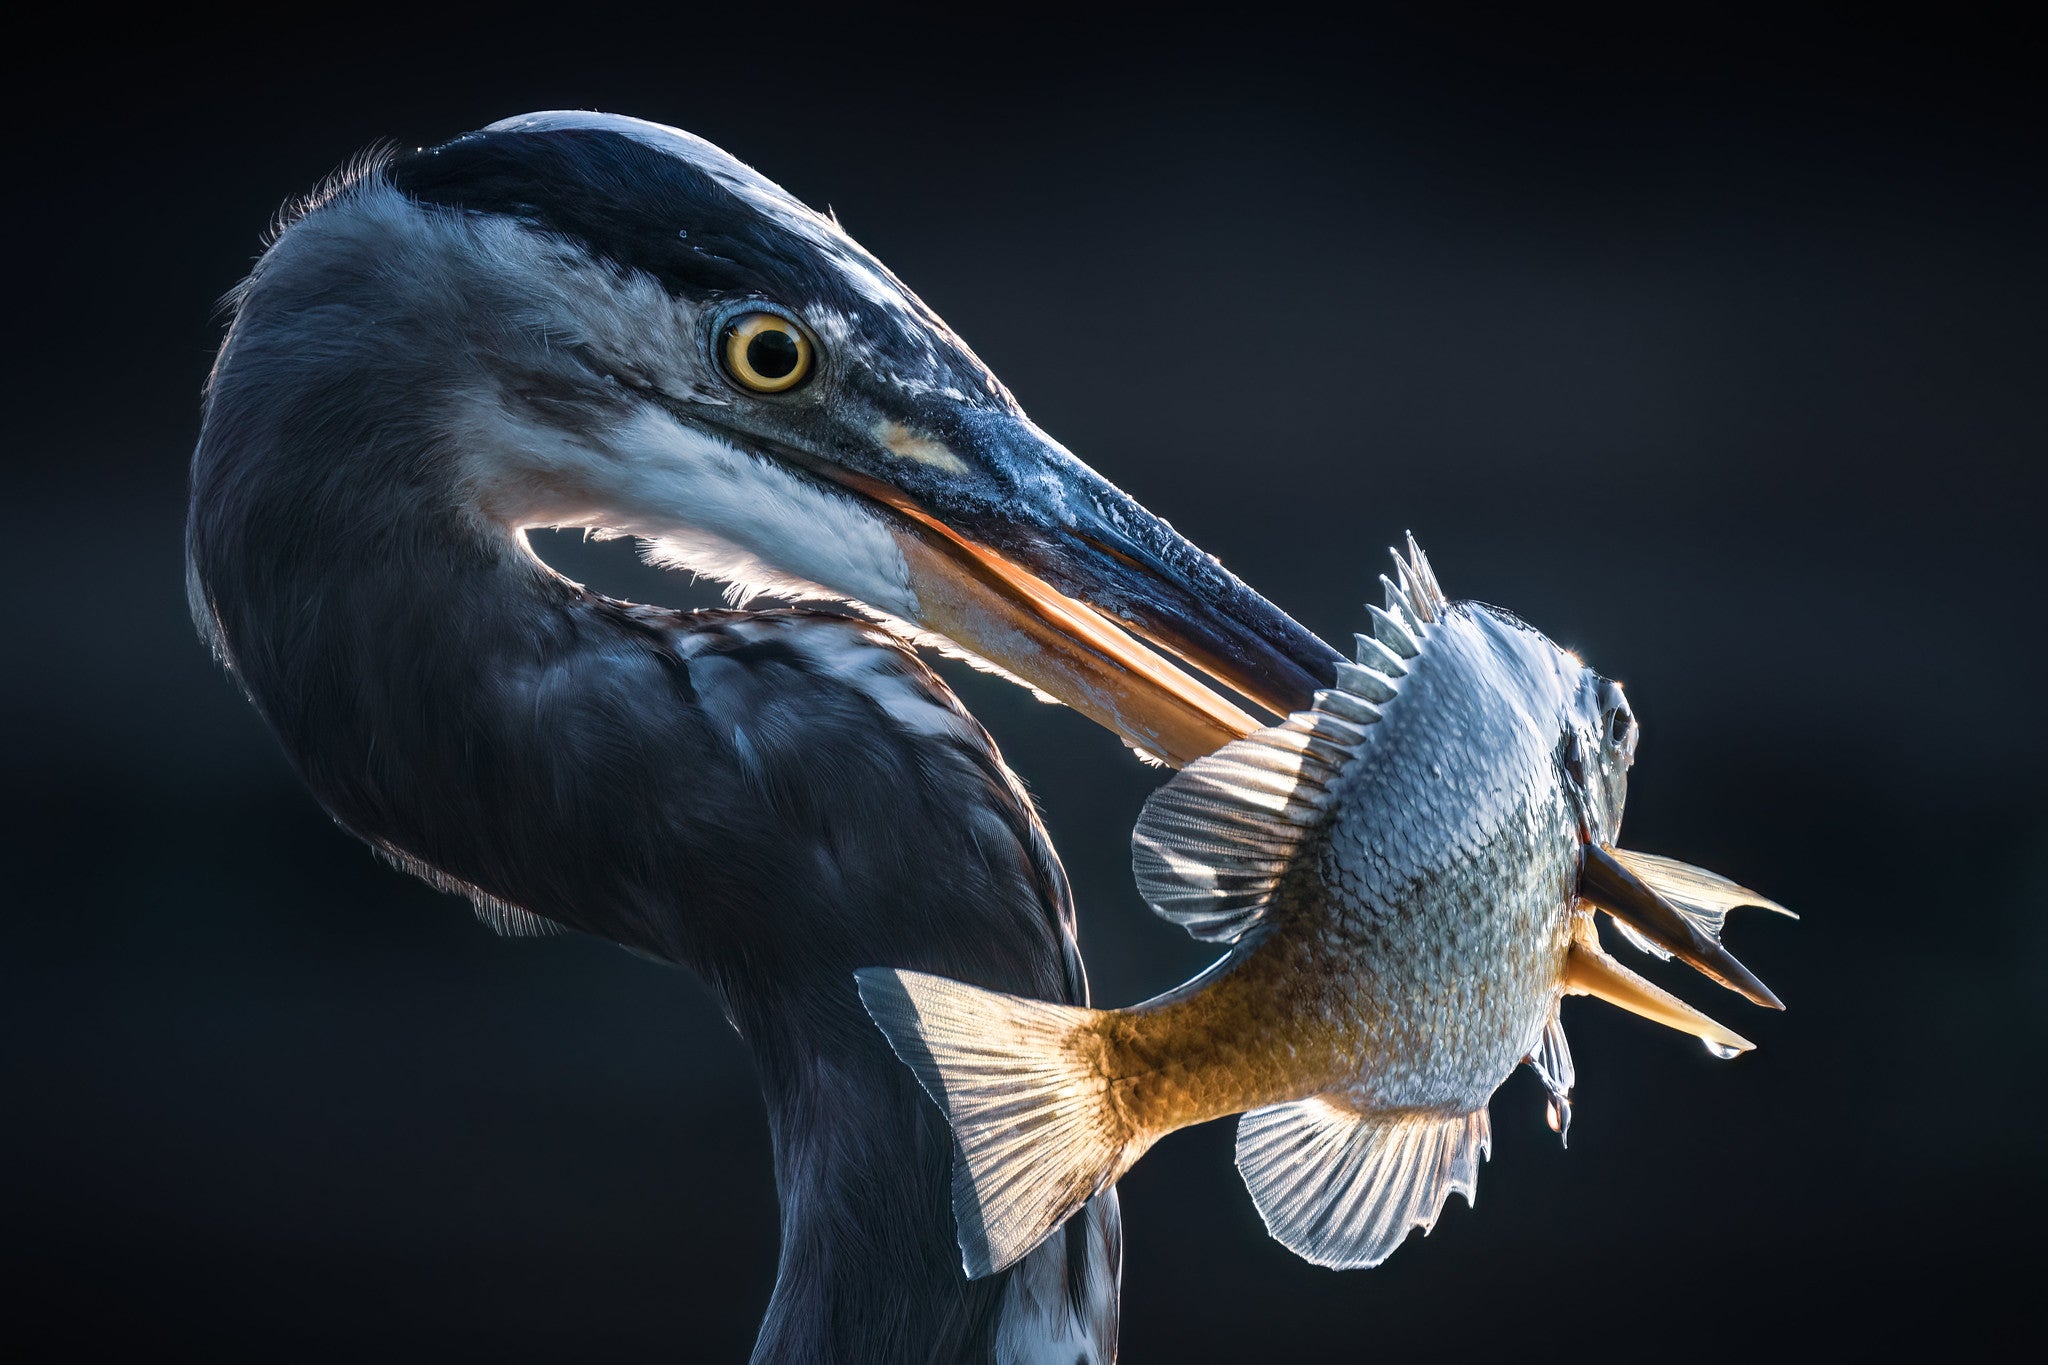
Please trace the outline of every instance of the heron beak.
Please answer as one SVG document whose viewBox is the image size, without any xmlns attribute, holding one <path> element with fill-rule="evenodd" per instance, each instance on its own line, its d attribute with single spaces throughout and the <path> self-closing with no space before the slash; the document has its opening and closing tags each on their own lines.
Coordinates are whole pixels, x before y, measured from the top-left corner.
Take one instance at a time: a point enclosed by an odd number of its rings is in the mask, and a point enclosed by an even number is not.
<svg viewBox="0 0 2048 1365">
<path fill-rule="evenodd" d="M 897 504 L 909 526 L 898 536 L 919 595 L 922 625 L 947 637 L 1118 733 L 1131 746 L 1177 767 L 1253 732 L 1260 724 L 1252 715 L 1146 647 L 1129 632 L 1081 600 L 1066 596 L 1009 559 L 956 533 L 921 510 Z"/>
<path fill-rule="evenodd" d="M 1267 724 L 1255 711 L 1278 716 L 1304 708 L 1333 675 L 1337 653 L 1023 419 L 1003 417 L 953 429 L 945 449 L 961 468 L 996 468 L 1007 474 L 1000 494 L 946 480 L 886 481 L 838 470 L 832 476 L 890 509 L 918 602 L 917 625 L 945 637 L 1109 728 L 1138 751 L 1179 767 Z"/>
</svg>

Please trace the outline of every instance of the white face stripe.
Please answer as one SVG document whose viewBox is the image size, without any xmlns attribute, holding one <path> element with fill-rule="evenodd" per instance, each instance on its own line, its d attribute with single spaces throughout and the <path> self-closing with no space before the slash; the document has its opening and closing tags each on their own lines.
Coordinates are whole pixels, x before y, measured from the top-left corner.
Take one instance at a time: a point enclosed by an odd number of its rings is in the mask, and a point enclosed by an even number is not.
<svg viewBox="0 0 2048 1365">
<path fill-rule="evenodd" d="M 474 387 L 455 397 L 448 436 L 461 457 L 459 495 L 481 521 L 508 528 L 571 527 L 643 540 L 649 561 L 721 579 L 735 602 L 758 595 L 853 604 L 898 634 L 999 673 L 992 665 L 916 626 L 924 614 L 888 514 L 859 499 L 815 483 L 721 430 L 716 415 L 735 401 L 701 344 L 702 313 L 690 297 L 672 296 L 653 276 L 615 269 L 573 245 L 509 219 L 426 213 L 389 187 L 369 185 L 358 195 L 351 214 L 385 219 L 407 245 L 423 286 L 464 282 L 446 311 L 463 317 L 486 292 L 476 280 L 486 276 L 509 306 L 489 315 L 497 324 L 472 335 Z M 866 258 L 837 228 L 707 142 L 679 130 L 611 115 L 557 112 L 493 124 L 497 131 L 590 128 L 618 133 L 712 174 L 825 248 L 820 255 L 853 265 Z M 904 429 L 870 434 L 898 459 L 954 472 L 965 466 L 959 454 L 925 433 Z M 558 376 L 565 394 L 609 383 L 616 403 L 597 395 L 580 414 L 530 404 L 498 385 L 530 386 L 534 377 Z M 935 341 L 958 341 L 909 294 L 890 287 L 889 305 L 905 312 L 904 338 L 924 341 L 924 362 L 940 372 Z M 814 306 L 806 318 L 827 349 L 859 347 L 862 318 Z M 875 374 L 898 389 L 972 400 L 917 373 L 919 355 L 898 356 L 911 372 Z"/>
<path fill-rule="evenodd" d="M 488 439 L 461 443 L 478 454 L 464 473 L 487 517 L 513 527 L 579 527 L 646 540 L 649 560 L 729 582 L 736 600 L 762 593 L 793 600 L 857 600 L 891 616 L 916 619 L 919 607 L 902 551 L 878 514 L 851 498 L 827 492 L 767 459 L 752 454 L 650 406 L 637 406 L 626 420 L 606 430 L 572 437 L 554 428 L 511 419 L 500 405 L 486 399 L 478 419 L 497 428 Z"/>
<path fill-rule="evenodd" d="M 394 267 L 411 271 L 417 289 L 452 288 L 450 280 L 488 278 L 520 304 L 498 318 L 509 325 L 475 333 L 474 383 L 452 396 L 446 436 L 459 461 L 458 495 L 479 520 L 506 528 L 573 527 L 649 541 L 650 559 L 726 581 L 737 595 L 761 592 L 794 600 L 856 601 L 891 619 L 914 620 L 921 614 L 903 554 L 881 512 L 855 497 L 828 490 L 706 428 L 687 424 L 657 402 L 622 391 L 616 404 L 593 407 L 588 421 L 559 425 L 499 388 L 500 376 L 560 372 L 568 388 L 597 379 L 572 350 L 638 379 L 676 404 L 715 412 L 730 396 L 697 362 L 697 312 L 646 277 L 611 271 L 513 223 L 425 214 L 394 191 L 374 186 L 358 194 L 343 215 L 315 218 L 293 232 L 371 232 L 391 243 Z M 484 286 L 471 282 L 445 311 L 460 318 Z M 453 258 L 462 261 L 461 275 L 439 268 Z"/>
<path fill-rule="evenodd" d="M 687 568 L 732 583 L 736 599 L 762 592 L 797 600 L 856 600 L 889 615 L 915 620 L 920 608 L 901 549 L 880 515 L 849 496 L 826 492 L 769 460 L 744 452 L 661 414 L 647 412 L 618 435 L 638 446 L 626 453 L 626 462 L 658 470 L 641 505 L 654 515 L 615 528 L 650 540 L 649 560 Z"/>
</svg>

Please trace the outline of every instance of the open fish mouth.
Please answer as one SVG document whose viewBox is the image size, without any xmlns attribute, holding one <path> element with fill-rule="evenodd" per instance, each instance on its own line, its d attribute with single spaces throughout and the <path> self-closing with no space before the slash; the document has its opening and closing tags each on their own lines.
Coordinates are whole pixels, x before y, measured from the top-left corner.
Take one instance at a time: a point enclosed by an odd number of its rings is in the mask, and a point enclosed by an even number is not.
<svg viewBox="0 0 2048 1365">
<path fill-rule="evenodd" d="M 1143 899 L 1198 939 L 1232 945 L 1215 967 L 1172 991 L 1119 1011 L 1015 997 L 912 970 L 866 967 L 854 975 L 869 1015 L 946 1116 L 955 1138 L 954 1204 L 964 1273 L 977 1278 L 1015 1264 L 1172 1130 L 1238 1112 L 1237 1166 L 1270 1235 L 1312 1263 L 1345 1269 L 1381 1263 L 1413 1228 L 1430 1229 L 1454 1192 L 1470 1199 L 1491 1138 L 1489 1106 L 1517 1046 L 1549 1092 L 1548 1121 L 1563 1136 L 1576 1077 L 1558 1012 L 1560 994 L 1589 994 L 1696 1037 L 1724 1058 L 1753 1044 L 1619 963 L 1600 947 L 1595 910 L 1606 913 L 1632 943 L 1662 958 L 1677 957 L 1763 1006 L 1783 1003 L 1719 943 L 1726 914 L 1739 904 L 1790 912 L 1723 877 L 1673 860 L 1616 849 L 1635 723 L 1618 686 L 1498 608 L 1448 601 L 1412 538 L 1356 655 L 1301 710 L 1193 762 L 1149 798 L 1133 835 L 1133 872 Z M 1437 987 L 1450 962 L 1496 988 L 1484 1001 Z M 1418 1038 L 1429 1039 L 1428 1066 L 1410 1056 Z"/>
<path fill-rule="evenodd" d="M 1758 1005 L 1783 1011 L 1783 1001 L 1719 941 L 1729 911 L 1746 905 L 1797 918 L 1781 905 L 1722 876 L 1673 859 L 1621 849 L 1598 837 L 1610 820 L 1618 827 L 1623 774 L 1632 762 L 1639 732 L 1619 686 L 1585 669 L 1584 677 L 1607 751 L 1606 777 L 1596 777 L 1586 747 L 1576 734 L 1568 735 L 1561 759 L 1580 818 L 1581 854 L 1575 895 L 1578 905 L 1605 912 L 1632 945 L 1663 960 L 1676 958 Z M 1387 610 L 1373 609 L 1375 636 L 1359 636 L 1361 665 L 1338 664 L 1339 682 L 1378 700 L 1391 694 L 1391 678 L 1363 667 L 1369 657 L 1396 677 L 1422 649 L 1405 622 L 1438 623 L 1452 607 L 1428 559 L 1411 534 L 1406 553 L 1391 551 L 1399 581 L 1385 579 Z M 1697 1037 L 1720 1056 L 1753 1049 L 1755 1044 L 1622 965 L 1602 949 L 1589 914 L 1580 922 L 1567 957 L 1565 992 L 1590 995 Z M 1608 815 L 1595 823 L 1593 807 L 1604 806 Z"/>
<path fill-rule="evenodd" d="M 1678 958 L 1710 978 L 1762 1006 L 1782 1010 L 1783 1002 L 1718 941 L 1719 916 L 1710 921 L 1702 910 L 1688 911 L 1664 895 L 1642 873 L 1663 881 L 1674 889 L 1724 883 L 1742 899 L 1731 904 L 1753 904 L 1789 913 L 1758 896 L 1699 869 L 1590 844 L 1584 850 L 1579 891 L 1581 900 L 1603 910 L 1668 956 Z"/>
<path fill-rule="evenodd" d="M 1798 918 L 1786 908 L 1724 877 L 1672 859 L 1624 850 L 1590 841 L 1584 845 L 1578 891 L 1581 904 L 1606 912 L 1632 945 L 1666 961 L 1674 957 L 1757 1004 L 1782 1011 L 1784 1002 L 1719 942 L 1728 911 L 1744 905 Z M 1573 943 L 1567 962 L 1567 993 L 1592 995 L 1651 1020 L 1696 1035 L 1719 1055 L 1751 1050 L 1755 1044 L 1631 971 L 1601 949 L 1589 922 Z"/>
</svg>

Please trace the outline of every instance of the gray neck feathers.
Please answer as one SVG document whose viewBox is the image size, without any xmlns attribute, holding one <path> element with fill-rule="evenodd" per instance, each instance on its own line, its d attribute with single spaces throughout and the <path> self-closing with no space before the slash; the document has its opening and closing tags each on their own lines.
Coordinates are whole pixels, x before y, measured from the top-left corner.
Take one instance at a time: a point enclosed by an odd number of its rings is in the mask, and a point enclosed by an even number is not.
<svg viewBox="0 0 2048 1365">
<path fill-rule="evenodd" d="M 782 1211 L 781 1273 L 757 1349 L 757 1359 L 990 1359 L 1016 1274 L 1062 1275 L 1072 1240 L 1115 1313 L 1108 1200 L 1010 1275 L 970 1284 L 960 1276 L 949 1202 L 950 1139 L 943 1120 L 860 1012 L 850 972 L 873 963 L 910 966 L 1038 995 L 1077 991 L 1061 875 L 1024 800 L 975 726 L 892 735 L 880 704 L 830 675 L 821 648 L 885 648 L 848 625 L 793 615 L 679 617 L 595 599 L 549 573 L 468 505 L 448 447 L 453 386 L 483 384 L 472 361 L 478 301 L 453 288 L 451 265 L 389 219 L 414 210 L 388 193 L 316 213 L 289 231 L 251 278 L 210 387 L 191 491 L 187 554 L 195 615 L 318 797 L 348 829 L 442 884 L 693 967 L 711 986 L 753 1049 L 770 1109 Z M 941 685 L 895 654 L 877 676 L 920 687 L 950 707 Z M 1007 830 L 1012 857 L 990 858 L 990 831 Z M 865 813 L 882 825 L 847 831 Z"/>
</svg>

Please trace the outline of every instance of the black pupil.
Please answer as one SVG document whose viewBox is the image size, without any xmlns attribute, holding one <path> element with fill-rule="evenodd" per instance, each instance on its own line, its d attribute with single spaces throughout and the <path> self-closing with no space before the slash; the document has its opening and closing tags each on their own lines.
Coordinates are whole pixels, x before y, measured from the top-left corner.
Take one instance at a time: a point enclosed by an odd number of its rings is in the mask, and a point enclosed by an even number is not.
<svg viewBox="0 0 2048 1365">
<path fill-rule="evenodd" d="M 772 329 L 759 332 L 750 339 L 746 348 L 746 358 L 750 367 L 763 378 L 772 380 L 787 377 L 796 369 L 800 358 L 795 338 L 786 331 Z"/>
</svg>

